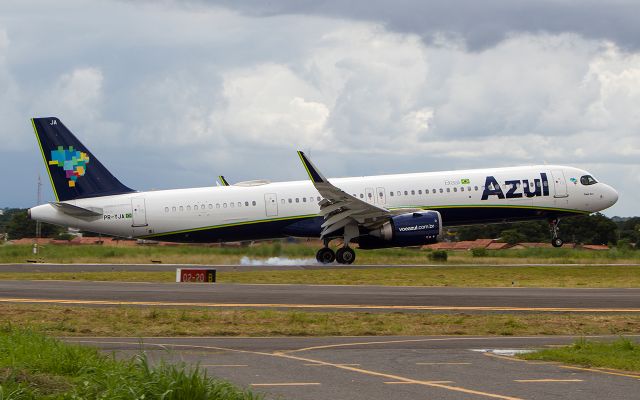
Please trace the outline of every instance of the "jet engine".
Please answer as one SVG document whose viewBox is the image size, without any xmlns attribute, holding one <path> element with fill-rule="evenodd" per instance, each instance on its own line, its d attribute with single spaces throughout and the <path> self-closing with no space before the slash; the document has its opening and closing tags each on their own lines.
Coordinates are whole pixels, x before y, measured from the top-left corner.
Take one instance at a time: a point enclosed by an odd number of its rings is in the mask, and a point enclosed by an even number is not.
<svg viewBox="0 0 640 400">
<path fill-rule="evenodd" d="M 371 231 L 368 235 L 360 236 L 358 242 L 361 249 L 372 249 L 390 247 L 418 246 L 437 242 L 439 237 L 442 233 L 442 218 L 439 212 L 435 211 L 420 211 L 393 216 L 390 220 L 384 223 L 381 227 Z"/>
</svg>

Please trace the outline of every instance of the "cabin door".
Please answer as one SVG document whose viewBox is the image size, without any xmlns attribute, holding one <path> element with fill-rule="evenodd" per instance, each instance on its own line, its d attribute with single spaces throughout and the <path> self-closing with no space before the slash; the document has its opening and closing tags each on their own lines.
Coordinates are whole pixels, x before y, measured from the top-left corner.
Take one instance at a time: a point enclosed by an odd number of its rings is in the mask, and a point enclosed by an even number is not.
<svg viewBox="0 0 640 400">
<path fill-rule="evenodd" d="M 135 197 L 131 199 L 132 211 L 132 227 L 143 227 L 148 225 L 147 221 L 146 212 L 146 206 L 144 197 Z"/>
<path fill-rule="evenodd" d="M 277 194 L 273 193 L 268 193 L 264 195 L 265 201 L 265 207 L 266 215 L 267 217 L 271 217 L 278 216 Z"/>
<path fill-rule="evenodd" d="M 553 178 L 554 184 L 554 197 L 559 198 L 568 197 L 567 187 L 565 178 L 562 170 L 552 170 L 551 173 Z"/>
</svg>

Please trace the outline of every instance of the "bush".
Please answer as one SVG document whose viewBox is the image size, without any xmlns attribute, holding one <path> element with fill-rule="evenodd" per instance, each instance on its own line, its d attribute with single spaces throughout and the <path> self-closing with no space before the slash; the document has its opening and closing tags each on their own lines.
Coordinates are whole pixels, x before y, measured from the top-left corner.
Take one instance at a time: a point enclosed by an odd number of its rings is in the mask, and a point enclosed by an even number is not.
<svg viewBox="0 0 640 400">
<path fill-rule="evenodd" d="M 447 261 L 448 255 L 447 251 L 441 250 L 436 250 L 427 255 L 429 259 L 429 260 L 436 261 Z"/>
<path fill-rule="evenodd" d="M 473 257 L 484 257 L 488 256 L 488 252 L 486 248 L 472 248 L 471 251 Z"/>
</svg>

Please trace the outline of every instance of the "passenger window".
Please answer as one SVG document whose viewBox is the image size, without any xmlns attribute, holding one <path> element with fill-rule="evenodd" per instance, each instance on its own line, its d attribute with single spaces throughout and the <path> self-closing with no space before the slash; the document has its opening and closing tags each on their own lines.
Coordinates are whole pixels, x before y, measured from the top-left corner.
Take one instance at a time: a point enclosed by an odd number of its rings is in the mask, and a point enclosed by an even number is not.
<svg viewBox="0 0 640 400">
<path fill-rule="evenodd" d="M 176 212 L 176 207 L 174 207 L 176 206 L 172 207 L 172 211 L 175 212 Z"/>
<path fill-rule="evenodd" d="M 401 191 L 397 191 L 397 196 L 401 196 Z"/>
<path fill-rule="evenodd" d="M 292 198 L 289 198 L 288 201 L 290 203 L 292 203 Z"/>
<path fill-rule="evenodd" d="M 203 210 L 205 209 L 205 205 L 203 204 L 201 204 L 200 209 Z"/>
<path fill-rule="evenodd" d="M 298 203 L 299 203 L 299 198 L 295 198 L 295 202 Z"/>
<path fill-rule="evenodd" d="M 184 211 L 184 207 L 183 206 L 179 206 L 179 211 L 182 212 Z"/>
<path fill-rule="evenodd" d="M 422 190 L 418 190 L 418 194 L 421 195 L 422 194 Z"/>
<path fill-rule="evenodd" d="M 321 197 L 319 195 L 317 198 L 318 203 L 319 202 L 321 201 Z"/>
<path fill-rule="evenodd" d="M 379 196 L 381 199 L 384 195 L 384 193 L 383 192 L 379 192 Z"/>
<path fill-rule="evenodd" d="M 461 190 L 459 191 L 464 192 L 465 189 L 464 186 L 459 189 Z"/>
<path fill-rule="evenodd" d="M 235 207 L 235 203 L 234 202 L 230 202 L 230 207 L 233 208 Z"/>
<path fill-rule="evenodd" d="M 281 200 L 281 204 L 285 204 L 286 201 L 283 197 Z M 248 203 L 247 204 L 248 206 Z"/>
<path fill-rule="evenodd" d="M 392 191 L 390 191 L 390 196 L 393 197 L 394 196 L 394 192 Z"/>
<path fill-rule="evenodd" d="M 209 209 L 213 209 L 213 205 L 210 203 L 209 202 L 208 207 Z"/>
<path fill-rule="evenodd" d="M 436 189 L 432 189 L 432 193 L 435 194 L 436 193 Z"/>
<path fill-rule="evenodd" d="M 415 190 L 411 190 L 411 195 L 415 195 Z"/>
<path fill-rule="evenodd" d="M 191 206 L 187 206 L 186 209 L 187 211 L 191 211 Z"/>
<path fill-rule="evenodd" d="M 457 192 L 457 187 L 454 187 L 453 190 L 455 192 Z"/>
<path fill-rule="evenodd" d="M 255 206 L 256 206 L 256 201 L 252 201 L 252 205 Z"/>
<path fill-rule="evenodd" d="M 303 202 L 307 203 L 306 202 L 306 197 L 304 197 L 302 198 Z"/>
<path fill-rule="evenodd" d="M 440 193 L 443 193 L 443 189 L 441 187 L 439 190 Z"/>
<path fill-rule="evenodd" d="M 219 209 L 220 207 L 220 203 L 216 203 L 216 208 Z"/>
<path fill-rule="evenodd" d="M 370 200 L 373 196 L 372 193 L 368 193 L 368 197 Z"/>
<path fill-rule="evenodd" d="M 450 192 L 450 188 L 446 188 L 447 193 L 449 193 Z"/>
<path fill-rule="evenodd" d="M 223 208 L 227 208 L 227 203 L 223 203 Z"/>
<path fill-rule="evenodd" d="M 408 195 L 408 191 L 406 189 L 404 192 L 405 197 L 406 196 Z"/>
<path fill-rule="evenodd" d="M 165 212 L 169 212 L 169 207 L 165 207 Z"/>
<path fill-rule="evenodd" d="M 242 206 L 242 202 L 238 202 L 237 204 L 239 208 L 240 207 Z"/>
<path fill-rule="evenodd" d="M 309 197 L 309 202 L 313 202 L 313 197 Z"/>
<path fill-rule="evenodd" d="M 363 199 L 364 197 L 364 196 L 361 192 L 360 194 L 360 198 Z"/>
<path fill-rule="evenodd" d="M 194 211 L 197 211 L 198 209 L 198 205 L 194 205 Z"/>
<path fill-rule="evenodd" d="M 478 191 L 478 186 L 475 186 L 474 189 L 476 191 Z"/>
</svg>

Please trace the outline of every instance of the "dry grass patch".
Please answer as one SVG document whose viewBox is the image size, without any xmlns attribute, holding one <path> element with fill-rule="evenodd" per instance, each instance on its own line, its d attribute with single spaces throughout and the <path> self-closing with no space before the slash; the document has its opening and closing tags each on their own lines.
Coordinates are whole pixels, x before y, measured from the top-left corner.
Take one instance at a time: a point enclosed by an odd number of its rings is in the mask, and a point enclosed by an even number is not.
<svg viewBox="0 0 640 400">
<path fill-rule="evenodd" d="M 0 320 L 10 321 L 13 326 L 26 327 L 49 334 L 63 336 L 324 336 L 399 335 L 567 335 L 626 334 L 640 332 L 640 316 L 636 314 L 598 315 L 572 314 L 463 314 L 335 312 L 315 312 L 260 310 L 226 310 L 171 308 L 111 307 L 68 307 L 49 305 L 4 304 L 0 311 Z"/>
</svg>

